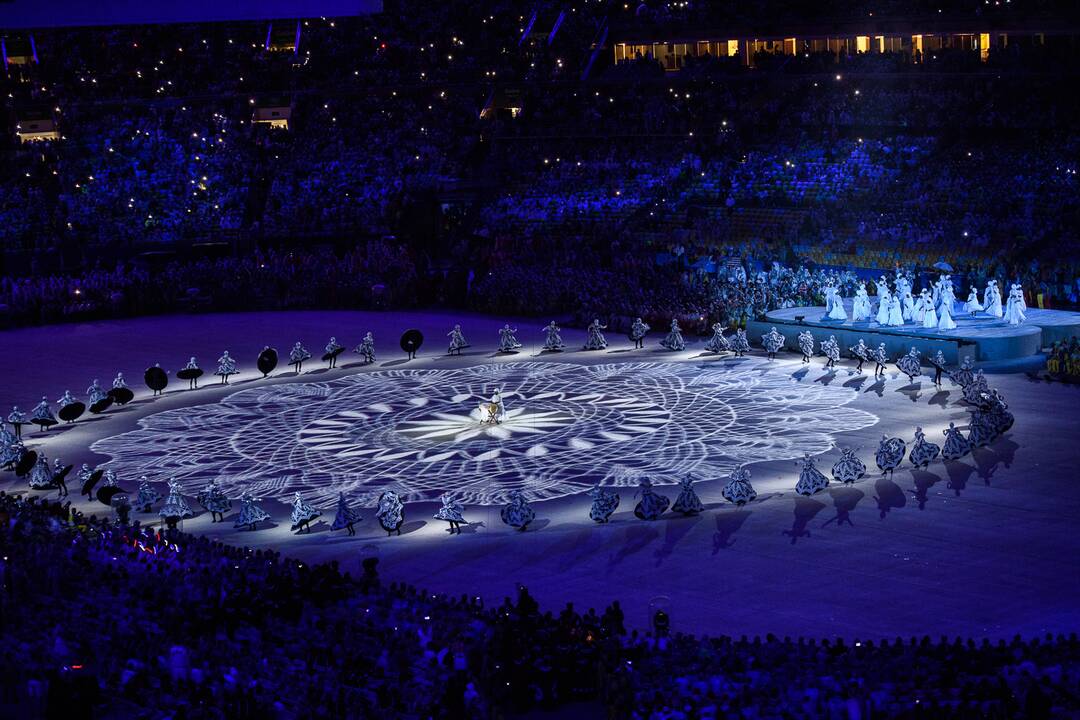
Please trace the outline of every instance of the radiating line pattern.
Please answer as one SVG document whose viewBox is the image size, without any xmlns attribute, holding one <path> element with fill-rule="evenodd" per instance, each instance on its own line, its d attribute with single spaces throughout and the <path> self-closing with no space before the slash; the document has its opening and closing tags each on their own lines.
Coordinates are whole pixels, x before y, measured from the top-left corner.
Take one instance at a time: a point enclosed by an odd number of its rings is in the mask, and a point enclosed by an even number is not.
<svg viewBox="0 0 1080 720">
<path fill-rule="evenodd" d="M 370 505 L 384 488 L 394 488 L 408 501 L 434 500 L 450 489 L 466 504 L 501 505 L 516 488 L 533 501 L 581 493 L 593 484 L 630 485 L 647 475 L 657 484 L 674 484 L 689 471 L 701 480 L 725 478 L 738 464 L 820 454 L 834 446 L 834 434 L 876 424 L 876 416 L 847 406 L 857 395 L 851 389 L 795 382 L 787 373 L 770 370 L 764 361 L 751 359 L 734 368 L 663 362 L 614 363 L 588 366 L 562 362 L 528 362 L 489 364 L 460 369 L 366 371 L 324 382 L 284 383 L 238 391 L 215 403 L 165 411 L 142 419 L 138 430 L 98 441 L 92 450 L 107 455 L 123 477 L 175 478 L 191 493 L 214 477 L 231 498 L 247 489 L 262 497 L 288 498 L 298 489 L 320 507 L 331 507 L 342 490 L 357 502 Z M 478 404 L 500 388 L 508 416 L 498 425 L 481 424 Z"/>
</svg>

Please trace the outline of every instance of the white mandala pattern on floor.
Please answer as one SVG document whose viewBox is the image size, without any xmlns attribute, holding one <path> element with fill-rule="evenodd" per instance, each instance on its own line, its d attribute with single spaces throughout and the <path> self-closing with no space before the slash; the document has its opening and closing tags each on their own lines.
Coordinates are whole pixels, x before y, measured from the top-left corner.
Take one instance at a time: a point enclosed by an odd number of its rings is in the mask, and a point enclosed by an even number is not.
<svg viewBox="0 0 1080 720">
<path fill-rule="evenodd" d="M 610 485 L 633 485 L 644 474 L 658 484 L 674 484 L 690 471 L 700 480 L 724 478 L 739 464 L 823 453 L 835 446 L 833 434 L 874 425 L 877 416 L 845 406 L 857 396 L 851 389 L 796 383 L 789 375 L 753 359 L 733 368 L 667 362 L 582 365 L 559 362 L 500 363 L 448 370 L 399 370 L 364 372 L 324 382 L 285 383 L 238 391 L 216 403 L 166 411 L 142 419 L 138 430 L 96 442 L 92 450 L 109 456 L 125 477 L 177 478 L 187 492 L 195 492 L 213 477 L 231 498 L 247 489 L 262 497 L 288 498 L 299 489 L 318 506 L 331 507 L 340 491 L 369 506 L 384 488 L 394 488 L 408 501 L 432 501 L 450 489 L 466 504 L 502 504 L 515 488 L 533 500 L 580 494 L 598 481 Z M 481 424 L 477 404 L 501 387 L 508 418 L 498 425 Z"/>
</svg>

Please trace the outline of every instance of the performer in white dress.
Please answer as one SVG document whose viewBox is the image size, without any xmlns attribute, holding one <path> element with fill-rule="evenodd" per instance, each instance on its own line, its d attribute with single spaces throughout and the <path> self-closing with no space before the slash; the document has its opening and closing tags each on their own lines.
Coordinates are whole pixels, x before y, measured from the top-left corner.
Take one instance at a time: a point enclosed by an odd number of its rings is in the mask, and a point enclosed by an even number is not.
<svg viewBox="0 0 1080 720">
<path fill-rule="evenodd" d="M 802 466 L 799 479 L 795 487 L 796 493 L 806 496 L 813 495 L 828 486 L 828 480 L 815 466 L 815 461 L 807 452 L 801 462 Z"/>
<path fill-rule="evenodd" d="M 353 351 L 361 356 L 363 364 L 372 364 L 376 361 L 373 333 L 369 331 L 364 336 L 360 344 L 359 343 Z"/>
<path fill-rule="evenodd" d="M 217 373 L 221 378 L 221 384 L 227 385 L 229 376 L 237 373 L 237 364 L 227 350 L 218 359 L 218 364 Z"/>
<path fill-rule="evenodd" d="M 909 460 L 914 468 L 927 468 L 930 462 L 936 459 L 940 452 L 939 446 L 926 440 L 925 435 L 921 427 L 917 427 L 915 431 L 915 439 L 912 447 L 909 453 Z"/>
<path fill-rule="evenodd" d="M 856 345 L 849 347 L 849 352 L 857 361 L 857 365 L 855 369 L 856 374 L 862 372 L 863 364 L 871 359 L 871 350 L 864 342 L 861 337 Z"/>
<path fill-rule="evenodd" d="M 740 507 L 748 502 L 752 502 L 757 496 L 756 492 L 750 482 L 750 471 L 744 466 L 739 466 L 732 472 L 728 481 L 725 485 L 722 491 L 722 496 L 730 502 Z"/>
<path fill-rule="evenodd" d="M 305 529 L 310 533 L 310 523 L 321 515 L 321 512 L 316 509 L 303 499 L 301 493 L 297 491 L 294 494 L 291 516 L 291 530 L 298 534 Z"/>
<path fill-rule="evenodd" d="M 510 353 L 514 352 L 523 346 L 516 338 L 517 328 L 511 328 L 507 322 L 499 331 L 499 343 L 498 352 L 503 353 Z"/>
<path fill-rule="evenodd" d="M 1003 316 L 1001 293 L 996 280 L 990 279 L 987 283 L 984 293 L 983 302 L 986 314 L 992 317 L 999 318 Z"/>
<path fill-rule="evenodd" d="M 770 360 L 775 358 L 776 354 L 785 345 L 785 336 L 778 332 L 775 327 L 772 327 L 769 332 L 762 336 L 762 343 L 767 353 Z M 714 331 L 716 327 L 714 324 Z"/>
<path fill-rule="evenodd" d="M 706 351 L 716 353 L 726 352 L 731 350 L 731 343 L 724 335 L 725 326 L 721 322 L 717 322 L 712 325 L 713 335 L 708 342 L 704 345 Z"/>
<path fill-rule="evenodd" d="M 909 289 L 901 296 L 901 311 L 902 317 L 905 322 L 909 322 L 913 320 L 914 312 L 914 299 Z"/>
<path fill-rule="evenodd" d="M 355 532 L 354 525 L 362 520 L 360 512 L 349 504 L 343 492 L 339 492 L 339 497 L 338 504 L 334 520 L 331 526 L 331 531 L 346 529 L 349 536 L 354 536 Z"/>
<path fill-rule="evenodd" d="M 847 314 L 843 304 L 843 299 L 838 288 L 830 280 L 827 284 L 826 289 L 826 293 L 827 311 L 824 319 L 842 321 L 847 320 Z"/>
<path fill-rule="evenodd" d="M 937 325 L 937 315 L 934 302 L 925 289 L 920 292 L 920 299 L 921 307 L 916 312 L 916 317 L 921 316 L 922 326 L 925 329 L 936 329 Z"/>
<path fill-rule="evenodd" d="M 262 509 L 257 503 L 257 499 L 249 492 L 245 492 L 240 495 L 241 509 L 234 524 L 235 528 L 247 527 L 247 529 L 252 531 L 256 529 L 256 524 L 269 519 L 269 514 Z"/>
<path fill-rule="evenodd" d="M 827 360 L 825 364 L 825 368 L 834 368 L 836 362 L 840 357 L 840 348 L 834 336 L 830 335 L 828 339 L 820 343 L 821 347 L 821 352 L 826 356 Z"/>
<path fill-rule="evenodd" d="M 812 334 L 808 330 L 798 334 L 798 344 L 803 357 L 802 358 L 803 363 L 809 363 L 814 351 L 814 339 Z"/>
<path fill-rule="evenodd" d="M 966 302 L 964 306 L 964 311 L 974 318 L 978 313 L 984 310 L 984 306 L 979 301 L 977 289 L 973 286 L 969 289 L 969 294 Z"/>
<path fill-rule="evenodd" d="M 853 301 L 853 305 L 851 318 L 853 322 L 862 322 L 868 320 L 872 314 L 872 306 L 867 292 L 865 283 L 860 283 L 856 291 Z"/>
<path fill-rule="evenodd" d="M 587 327 L 587 339 L 583 349 L 588 350 L 599 350 L 606 349 L 608 344 L 604 336 L 601 331 L 606 329 L 607 325 L 602 325 L 597 318 Z"/>
<path fill-rule="evenodd" d="M 875 321 L 882 326 L 887 326 L 889 323 L 889 312 L 892 296 L 883 277 L 878 286 L 879 303 Z"/>
<path fill-rule="evenodd" d="M 673 318 L 670 327 L 669 332 L 665 338 L 659 343 L 667 349 L 673 351 L 681 351 L 685 349 L 685 344 L 677 318 Z"/>
<path fill-rule="evenodd" d="M 957 327 L 953 319 L 953 313 L 955 306 L 955 296 L 950 276 L 946 276 L 940 295 L 940 304 L 938 310 L 939 314 L 938 323 L 938 330 L 951 330 Z"/>
<path fill-rule="evenodd" d="M 901 300 L 896 294 L 890 296 L 888 312 L 888 320 L 887 325 L 895 327 L 903 326 L 904 323 Z"/>
<path fill-rule="evenodd" d="M 545 337 L 545 341 L 542 347 L 542 351 L 553 352 L 558 352 L 565 349 L 565 345 L 561 337 L 561 330 L 555 322 L 551 321 L 544 329 Z"/>
<path fill-rule="evenodd" d="M 444 493 L 441 497 L 442 506 L 433 517 L 439 520 L 447 521 L 449 525 L 449 534 L 461 534 L 460 526 L 463 524 L 470 524 L 463 518 L 463 505 L 454 501 L 453 496 L 449 493 Z"/>
<path fill-rule="evenodd" d="M 643 349 L 645 336 L 651 328 L 639 317 L 634 320 L 631 326 L 629 336 L 634 343 L 634 349 Z"/>
<path fill-rule="evenodd" d="M 454 328 L 446 335 L 450 338 L 450 342 L 447 353 L 449 355 L 460 354 L 463 349 L 469 346 L 462 332 L 460 324 L 455 324 Z"/>
<path fill-rule="evenodd" d="M 841 450 L 841 458 L 832 466 L 832 474 L 834 479 L 845 484 L 851 484 L 864 477 L 866 470 L 865 464 L 855 455 L 855 450 L 849 447 L 846 447 Z"/>
<path fill-rule="evenodd" d="M 1023 299 L 1023 292 L 1019 285 L 1013 284 L 1010 288 L 1006 312 L 1003 318 L 1011 325 L 1017 326 L 1021 324 L 1026 320 L 1026 316 L 1024 312 L 1026 308 L 1026 304 Z"/>
<path fill-rule="evenodd" d="M 680 492 L 672 506 L 672 511 L 687 515 L 695 515 L 703 512 L 705 508 L 703 504 L 692 487 L 694 481 L 691 475 L 688 473 L 680 483 Z"/>
<path fill-rule="evenodd" d="M 507 525 L 523 532 L 535 518 L 535 512 L 531 507 L 520 490 L 512 490 L 510 495 L 508 504 L 504 506 L 500 512 L 501 520 Z"/>
<path fill-rule="evenodd" d="M 294 365 L 294 370 L 299 375 L 302 371 L 302 366 L 303 362 L 311 357 L 310 352 L 303 347 L 300 341 L 296 341 L 290 352 L 289 358 L 290 364 Z"/>
</svg>

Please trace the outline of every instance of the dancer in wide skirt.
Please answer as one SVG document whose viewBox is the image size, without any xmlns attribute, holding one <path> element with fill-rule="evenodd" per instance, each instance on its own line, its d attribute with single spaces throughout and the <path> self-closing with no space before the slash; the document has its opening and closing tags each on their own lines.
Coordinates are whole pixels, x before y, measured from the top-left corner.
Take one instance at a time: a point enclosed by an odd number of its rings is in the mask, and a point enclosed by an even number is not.
<svg viewBox="0 0 1080 720">
<path fill-rule="evenodd" d="M 642 520 L 656 520 L 665 512 L 670 504 L 670 498 L 656 493 L 652 489 L 652 482 L 647 477 L 641 479 L 638 492 L 635 496 L 640 495 L 640 499 L 634 510 L 634 515 Z"/>
<path fill-rule="evenodd" d="M 17 405 L 15 405 L 7 417 L 7 421 L 12 427 L 12 431 L 16 439 L 21 439 L 21 427 L 28 421 L 25 413 L 21 411 Z"/>
<path fill-rule="evenodd" d="M 510 353 L 514 352 L 523 346 L 516 338 L 517 328 L 511 328 L 507 322 L 499 331 L 499 341 L 498 352 L 503 353 Z"/>
<path fill-rule="evenodd" d="M 555 321 L 551 321 L 544 329 L 545 337 L 545 341 L 541 349 L 548 352 L 559 352 L 565 349 L 565 345 L 561 337 L 561 330 Z"/>
<path fill-rule="evenodd" d="M 221 378 L 221 384 L 227 385 L 229 376 L 237 373 L 237 364 L 227 350 L 218 359 L 217 373 Z"/>
<path fill-rule="evenodd" d="M 393 490 L 386 490 L 379 496 L 376 516 L 382 528 L 387 531 L 388 536 L 394 533 L 401 534 L 400 529 L 404 519 L 404 506 L 398 495 Z"/>
<path fill-rule="evenodd" d="M 965 456 L 970 453 L 971 447 L 968 441 L 954 423 L 950 422 L 949 427 L 942 432 L 946 438 L 941 451 L 941 455 L 944 460 L 957 460 Z"/>
<path fill-rule="evenodd" d="M 834 368 L 836 363 L 840 358 L 840 348 L 834 336 L 830 335 L 827 340 L 821 342 L 821 351 L 827 358 L 825 365 L 826 368 Z"/>
<path fill-rule="evenodd" d="M 449 534 L 461 534 L 460 525 L 469 523 L 463 518 L 463 506 L 455 501 L 450 493 L 444 493 L 441 497 L 442 506 L 433 517 L 438 520 L 448 521 L 449 527 Z"/>
<path fill-rule="evenodd" d="M 786 340 L 785 336 L 778 332 L 776 328 L 772 327 L 769 332 L 762 336 L 762 343 L 767 353 L 769 359 L 775 359 L 776 354 L 784 345 Z M 714 324 L 714 332 L 716 327 Z"/>
<path fill-rule="evenodd" d="M 182 495 L 180 486 L 173 478 L 168 481 L 169 493 L 164 505 L 159 511 L 159 515 L 165 522 L 169 529 L 175 529 L 179 521 L 183 519 L 192 517 L 194 513 Z"/>
<path fill-rule="evenodd" d="M 750 351 L 750 345 L 744 329 L 738 328 L 731 342 L 731 347 L 736 357 L 744 357 L 746 352 Z"/>
<path fill-rule="evenodd" d="M 978 313 L 984 310 L 984 306 L 979 302 L 978 291 L 973 285 L 969 290 L 969 294 L 967 300 L 964 305 L 964 311 L 974 318 Z"/>
<path fill-rule="evenodd" d="M 634 343 L 634 349 L 642 349 L 644 345 L 644 339 L 649 330 L 651 329 L 649 325 L 643 322 L 642 318 L 636 317 L 630 328 L 629 337 Z"/>
<path fill-rule="evenodd" d="M 962 388 L 966 387 L 974 381 L 974 375 L 973 370 L 974 366 L 970 356 L 965 356 L 962 361 L 959 368 L 950 375 L 951 380 Z"/>
<path fill-rule="evenodd" d="M 100 384 L 98 379 L 94 379 L 91 384 L 87 389 L 88 402 L 88 406 L 91 412 L 96 414 L 101 412 L 108 408 L 113 402 L 108 393 Z"/>
<path fill-rule="evenodd" d="M 248 530 L 255 530 L 257 523 L 265 521 L 269 519 L 270 515 L 257 504 L 257 499 L 249 492 L 243 492 L 240 497 L 241 508 L 237 518 L 234 524 L 235 528 L 247 527 Z"/>
<path fill-rule="evenodd" d="M 28 480 L 30 489 L 35 490 L 46 490 L 54 487 L 53 478 L 53 473 L 49 465 L 48 460 L 44 452 L 40 452 L 38 456 L 35 465 L 30 471 Z"/>
<path fill-rule="evenodd" d="M 588 493 L 593 500 L 590 509 L 588 517 L 598 523 L 607 523 L 614 512 L 618 507 L 620 502 L 620 498 L 619 494 L 613 491 L 603 489 L 600 485 L 595 485 Z"/>
<path fill-rule="evenodd" d="M 814 459 L 806 452 L 802 461 L 802 467 L 798 481 L 795 487 L 796 493 L 806 496 L 813 495 L 828 486 L 828 479 L 816 468 Z"/>
<path fill-rule="evenodd" d="M 873 353 L 873 358 L 875 362 L 875 378 L 880 376 L 880 377 L 884 378 L 887 365 L 889 361 L 889 357 L 884 343 L 880 343 Z"/>
<path fill-rule="evenodd" d="M 866 346 L 862 338 L 860 338 L 856 346 L 849 347 L 849 352 L 857 361 L 856 372 L 862 372 L 864 362 L 870 361 L 871 353 L 870 347 Z"/>
<path fill-rule="evenodd" d="M 606 339 L 601 331 L 607 328 L 607 325 L 602 325 L 598 319 L 594 319 L 587 329 L 587 339 L 583 349 L 588 350 L 599 350 L 606 349 L 608 345 Z"/>
<path fill-rule="evenodd" d="M 971 383 L 963 387 L 962 396 L 964 401 L 972 405 L 979 405 L 984 402 L 983 397 L 984 394 L 989 394 L 989 387 L 985 376 L 981 367 L 975 374 Z"/>
<path fill-rule="evenodd" d="M 691 515 L 700 513 L 704 511 L 704 506 L 699 498 L 693 488 L 694 478 L 688 473 L 680 483 L 680 492 L 672 506 L 673 511 L 687 515 Z"/>
<path fill-rule="evenodd" d="M 72 394 L 70 390 L 65 390 L 63 396 L 57 400 L 58 409 L 57 414 L 59 418 L 69 424 L 73 423 L 76 419 L 82 415 L 85 410 L 85 404 L 80 401 Z"/>
<path fill-rule="evenodd" d="M 731 474 L 722 491 L 722 496 L 731 503 L 741 506 L 756 499 L 757 494 L 750 482 L 750 471 L 744 466 L 738 466 Z"/>
<path fill-rule="evenodd" d="M 289 363 L 294 366 L 294 371 L 299 375 L 302 371 L 303 362 L 311 357 L 311 353 L 305 348 L 298 339 L 290 351 L 289 358 Z"/>
<path fill-rule="evenodd" d="M 343 492 L 339 492 L 339 498 L 336 512 L 334 520 L 331 526 L 331 532 L 345 528 L 349 536 L 354 536 L 355 532 L 354 525 L 362 520 L 359 510 L 350 506 Z"/>
<path fill-rule="evenodd" d="M 310 523 L 321 515 L 321 512 L 316 509 L 302 498 L 301 492 L 296 491 L 294 495 L 291 514 L 290 518 L 291 522 L 291 530 L 298 534 L 306 529 L 310 534 Z"/>
<path fill-rule="evenodd" d="M 41 429 L 46 430 L 58 422 L 51 409 L 46 396 L 43 395 L 40 402 L 33 409 L 31 415 L 31 423 L 38 425 Z"/>
<path fill-rule="evenodd" d="M 191 356 L 184 368 L 177 372 L 178 379 L 186 379 L 189 383 L 189 390 L 198 389 L 198 379 L 205 373 L 199 366 L 195 356 Z M 235 364 L 234 362 L 232 371 L 235 372 Z"/>
<path fill-rule="evenodd" d="M 671 322 L 669 332 L 665 338 L 659 343 L 667 349 L 673 351 L 681 351 L 685 349 L 685 342 L 677 319 L 673 318 Z"/>
<path fill-rule="evenodd" d="M 224 514 L 230 511 L 232 506 L 231 502 L 224 494 L 217 485 L 216 480 L 211 479 L 207 486 L 196 495 L 196 500 L 205 510 L 211 513 L 212 518 L 212 522 L 224 521 Z"/>
<path fill-rule="evenodd" d="M 363 365 L 372 364 L 376 361 L 373 333 L 369 331 L 365 335 L 360 343 L 356 347 L 353 351 L 361 356 Z"/>
<path fill-rule="evenodd" d="M 915 439 L 911 449 L 908 455 L 911 466 L 918 468 L 926 468 L 940 453 L 940 447 L 936 444 L 930 442 L 925 439 L 925 435 L 921 427 L 917 427 L 915 431 Z"/>
<path fill-rule="evenodd" d="M 888 438 L 883 435 L 878 448 L 875 454 L 875 460 L 878 467 L 882 472 L 883 475 L 888 474 L 891 476 L 893 472 L 902 462 L 906 452 L 906 444 L 902 438 Z"/>
<path fill-rule="evenodd" d="M 142 475 L 139 481 L 137 497 L 134 505 L 134 509 L 139 512 L 148 513 L 152 511 L 152 507 L 161 499 L 161 495 L 152 486 L 146 475 Z"/>
<path fill-rule="evenodd" d="M 941 303 L 938 309 L 939 315 L 937 329 L 941 331 L 955 330 L 957 326 L 952 316 L 954 299 L 951 290 L 946 289 L 942 292 Z"/>
<path fill-rule="evenodd" d="M 802 363 L 809 363 L 814 351 L 814 343 L 815 343 L 813 335 L 808 330 L 798 334 L 798 343 L 802 356 Z"/>
<path fill-rule="evenodd" d="M 991 279 L 987 281 L 987 285 L 983 297 L 983 303 L 986 315 L 999 319 L 1003 317 L 1002 302 L 1002 296 L 996 280 Z"/>
<path fill-rule="evenodd" d="M 912 383 L 915 378 L 922 375 L 921 364 L 921 356 L 916 347 L 912 346 L 909 352 L 898 359 L 896 364 L 900 371 L 907 375 Z"/>
<path fill-rule="evenodd" d="M 866 466 L 856 455 L 856 450 L 849 447 L 846 447 L 841 450 L 841 458 L 832 466 L 832 475 L 834 480 L 846 484 L 854 483 L 864 477 L 866 472 Z"/>
<path fill-rule="evenodd" d="M 520 490 L 513 490 L 510 494 L 508 504 L 503 507 L 500 512 L 501 521 L 507 525 L 520 531 L 525 531 L 527 527 L 535 518 L 535 512 L 531 507 Z"/>
<path fill-rule="evenodd" d="M 713 335 L 705 345 L 704 349 L 709 352 L 717 353 L 726 352 L 731 350 L 731 344 L 724 334 L 725 327 L 721 322 L 717 322 L 712 325 Z"/>
<path fill-rule="evenodd" d="M 450 341 L 447 352 L 448 355 L 461 354 L 461 351 L 469 346 L 462 332 L 460 324 L 455 324 L 453 328 L 447 335 L 450 339 Z"/>
</svg>

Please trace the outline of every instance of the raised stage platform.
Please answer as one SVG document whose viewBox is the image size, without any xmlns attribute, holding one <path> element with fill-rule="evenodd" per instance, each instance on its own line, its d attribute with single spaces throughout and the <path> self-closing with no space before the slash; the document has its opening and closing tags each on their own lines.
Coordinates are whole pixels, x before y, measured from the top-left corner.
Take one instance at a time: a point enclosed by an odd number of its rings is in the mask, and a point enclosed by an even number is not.
<svg viewBox="0 0 1080 720">
<path fill-rule="evenodd" d="M 993 361 L 1012 360 L 1033 356 L 1054 342 L 1080 335 L 1080 313 L 1056 310 L 1043 310 L 1030 308 L 1026 311 L 1027 321 L 1020 326 L 1013 326 L 1000 319 L 980 314 L 973 318 L 958 312 L 954 317 L 958 328 L 950 331 L 929 330 L 911 324 L 900 327 L 879 326 L 876 322 L 824 321 L 825 307 L 799 307 L 774 310 L 766 315 L 766 321 L 748 321 L 747 333 L 753 343 L 760 344 L 760 336 L 774 326 L 786 337 L 786 348 L 798 351 L 797 334 L 808 329 L 819 343 L 834 334 L 846 356 L 848 347 L 855 345 L 861 337 L 867 345 L 875 347 L 884 342 L 891 357 L 906 353 L 913 344 L 925 355 L 941 350 L 949 364 L 958 364 L 966 355 L 977 361 Z M 851 300 L 845 300 L 845 307 L 851 316 Z"/>
</svg>

